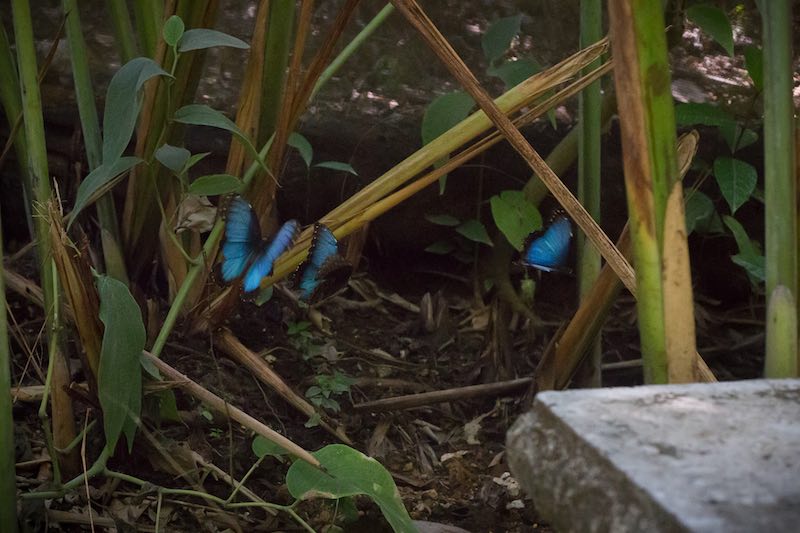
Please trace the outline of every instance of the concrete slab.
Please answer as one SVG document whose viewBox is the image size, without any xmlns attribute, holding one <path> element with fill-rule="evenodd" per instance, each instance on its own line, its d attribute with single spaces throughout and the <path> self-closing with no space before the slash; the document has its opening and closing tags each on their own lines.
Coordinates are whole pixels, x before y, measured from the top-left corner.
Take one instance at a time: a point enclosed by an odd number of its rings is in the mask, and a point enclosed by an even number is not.
<svg viewBox="0 0 800 533">
<path fill-rule="evenodd" d="M 507 435 L 508 460 L 514 475 L 531 497 L 540 515 L 561 531 L 666 532 L 680 531 L 721 532 L 800 531 L 800 380 L 756 380 L 718 383 L 545 392 L 538 395 L 532 410 L 518 419 Z"/>
</svg>

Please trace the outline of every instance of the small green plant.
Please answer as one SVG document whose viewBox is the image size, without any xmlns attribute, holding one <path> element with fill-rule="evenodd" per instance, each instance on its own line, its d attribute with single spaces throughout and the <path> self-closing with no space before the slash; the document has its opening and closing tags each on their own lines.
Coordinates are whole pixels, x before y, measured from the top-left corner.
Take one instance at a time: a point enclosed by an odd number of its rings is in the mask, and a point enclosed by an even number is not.
<svg viewBox="0 0 800 533">
<path fill-rule="evenodd" d="M 308 361 L 321 354 L 323 346 L 315 337 L 311 330 L 311 323 L 307 321 L 300 321 L 298 322 L 292 322 L 288 324 L 287 334 L 289 338 L 290 345 L 302 355 L 304 359 Z"/>
<path fill-rule="evenodd" d="M 309 401 L 316 406 L 335 412 L 339 412 L 342 408 L 336 398 L 341 395 L 350 393 L 350 388 L 354 381 L 352 378 L 338 371 L 334 371 L 332 375 L 316 375 L 315 380 L 316 384 L 308 388 L 305 394 Z"/>
</svg>

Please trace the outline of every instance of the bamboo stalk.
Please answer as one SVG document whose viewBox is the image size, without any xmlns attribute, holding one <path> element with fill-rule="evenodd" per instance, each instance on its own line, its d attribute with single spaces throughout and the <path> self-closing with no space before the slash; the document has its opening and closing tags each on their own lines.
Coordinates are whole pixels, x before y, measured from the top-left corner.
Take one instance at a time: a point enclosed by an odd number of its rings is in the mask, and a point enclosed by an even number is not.
<svg viewBox="0 0 800 533">
<path fill-rule="evenodd" d="M 122 63 L 124 64 L 137 56 L 137 49 L 135 41 L 133 27 L 127 5 L 124 0 L 106 0 L 115 37 L 115 41 L 118 47 Z"/>
<path fill-rule="evenodd" d="M 759 4 L 762 13 L 764 42 L 764 121 L 765 239 L 766 293 L 769 300 L 768 308 L 772 314 L 786 312 L 788 300 L 797 303 L 798 275 L 797 261 L 798 247 L 797 186 L 794 171 L 793 105 L 792 98 L 792 10 L 790 0 L 772 0 Z M 785 374 L 779 377 L 797 377 L 797 328 L 778 327 L 788 319 L 775 316 L 767 325 L 765 370 L 774 378 L 778 368 L 788 372 L 794 367 L 794 374 Z M 790 354 L 787 347 L 795 346 L 795 354 Z M 773 304 L 772 298 L 781 299 Z"/>
<path fill-rule="evenodd" d="M 599 223 L 601 212 L 601 118 L 602 104 L 601 81 L 597 80 L 580 92 L 579 101 L 578 189 L 578 198 L 590 216 Z M 576 239 L 578 255 L 577 266 L 579 295 L 582 300 L 592 287 L 601 269 L 601 256 L 587 241 L 585 235 L 579 234 Z M 602 38 L 602 4 L 600 0 L 581 0 L 580 47 L 586 47 Z M 591 356 L 587 361 L 586 372 L 583 376 L 583 385 L 601 387 L 602 337 L 598 335 L 591 350 Z M 601 63 L 599 59 L 584 69 L 583 74 L 587 74 Z"/>
<path fill-rule="evenodd" d="M 0 528 L 11 533 L 17 533 L 16 499 L 14 427 L 11 396 L 5 393 L 0 393 Z M 4 276 L 0 269 L 0 391 L 4 391 L 11 387 L 11 359 L 8 340 L 8 328 Z M 2 238 L 0 238 L 0 264 L 3 260 Z M 2 229 L 0 225 L 0 237 L 2 234 Z"/>
<path fill-rule="evenodd" d="M 17 59 L 19 69 L 26 142 L 30 166 L 27 178 L 31 180 L 31 187 L 38 205 L 45 206 L 51 198 L 51 194 L 41 101 L 37 76 L 37 62 L 30 9 L 27 0 L 12 0 L 12 8 Z M 76 432 L 71 400 L 65 391 L 69 381 L 69 372 L 63 372 L 67 365 L 64 356 L 58 348 L 59 314 L 56 308 L 58 287 L 53 262 L 49 237 L 49 225 L 45 216 L 35 216 L 34 221 L 44 302 L 44 310 L 51 367 L 57 370 L 51 383 L 53 418 L 53 445 L 57 448 L 64 448 L 75 438 Z M 64 470 L 69 473 L 77 472 L 79 465 L 77 451 L 62 455 Z"/>
</svg>

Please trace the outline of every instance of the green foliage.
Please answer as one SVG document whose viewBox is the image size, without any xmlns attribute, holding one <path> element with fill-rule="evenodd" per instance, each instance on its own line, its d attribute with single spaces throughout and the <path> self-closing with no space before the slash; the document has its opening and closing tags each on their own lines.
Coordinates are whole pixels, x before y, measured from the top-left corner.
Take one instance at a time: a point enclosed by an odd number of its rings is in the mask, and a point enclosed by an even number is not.
<svg viewBox="0 0 800 533">
<path fill-rule="evenodd" d="M 181 173 L 183 170 L 185 165 L 191 156 L 191 152 L 183 147 L 176 147 L 168 144 L 164 144 L 157 149 L 154 153 L 154 157 L 167 168 L 177 174 Z"/>
<path fill-rule="evenodd" d="M 450 241 L 437 241 L 427 246 L 424 251 L 435 254 L 440 255 L 445 255 L 451 253 L 456 247 L 454 243 Z"/>
<path fill-rule="evenodd" d="M 390 473 L 377 461 L 345 445 L 333 444 L 323 448 L 313 454 L 320 462 L 325 471 L 316 468 L 302 461 L 297 461 L 290 467 L 286 477 L 287 488 L 293 497 L 299 499 L 308 499 L 314 497 L 334 499 L 359 495 L 367 495 L 378 505 L 387 521 L 396 533 L 411 533 L 417 530 L 404 507 L 398 491 Z"/>
<path fill-rule="evenodd" d="M 492 246 L 494 245 L 490 238 L 484 224 L 474 218 L 466 221 L 456 228 L 457 232 L 471 241 Z"/>
<path fill-rule="evenodd" d="M 726 14 L 720 9 L 714 6 L 706 4 L 699 4 L 690 7 L 686 10 L 687 16 L 705 32 L 717 41 L 726 51 L 728 55 L 733 56 L 734 50 L 733 35 L 731 25 Z"/>
<path fill-rule="evenodd" d="M 97 288 L 100 299 L 100 311 L 99 316 L 105 327 L 103 337 L 98 375 L 98 395 L 102 407 L 107 450 L 113 451 L 121 433 L 125 433 L 129 450 L 131 450 L 141 408 L 142 378 L 141 358 L 146 336 L 140 309 L 124 283 L 107 276 L 97 276 Z"/>
<path fill-rule="evenodd" d="M 538 62 L 530 58 L 519 58 L 521 59 L 507 61 L 497 66 L 490 66 L 487 70 L 487 74 L 500 78 L 503 82 L 507 90 L 514 87 L 542 70 Z"/>
<path fill-rule="evenodd" d="M 764 88 L 763 75 L 763 53 L 761 49 L 753 45 L 747 45 L 744 49 L 745 64 L 752 81 L 756 90 L 762 93 Z"/>
<path fill-rule="evenodd" d="M 350 164 L 342 162 L 334 161 L 326 161 L 315 164 L 314 166 L 318 168 L 324 168 L 337 171 L 341 171 L 349 173 L 357 176 L 358 174 L 355 170 Z"/>
<path fill-rule="evenodd" d="M 515 15 L 494 21 L 487 29 L 482 38 L 482 47 L 485 57 L 490 63 L 494 63 L 502 58 L 511 45 L 512 41 L 520 31 L 522 15 Z"/>
<path fill-rule="evenodd" d="M 249 45 L 243 41 L 237 38 L 219 31 L 205 28 L 199 28 L 186 31 L 181 37 L 178 47 L 178 52 L 184 52 L 215 47 L 229 47 L 241 49 L 249 49 Z"/>
<path fill-rule="evenodd" d="M 316 375 L 315 380 L 316 384 L 308 388 L 305 395 L 312 404 L 334 412 L 338 412 L 342 409 L 335 397 L 344 394 L 349 394 L 351 385 L 355 382 L 352 378 L 336 370 L 332 375 Z"/>
<path fill-rule="evenodd" d="M 740 160 L 729 157 L 719 157 L 714 161 L 713 170 L 714 174 L 721 191 L 729 206 L 732 214 L 745 202 L 749 199 L 755 188 L 757 180 L 757 173 L 755 168 L 750 164 Z"/>
<path fill-rule="evenodd" d="M 707 195 L 699 191 L 689 191 L 687 195 L 685 206 L 686 229 L 687 235 L 692 233 L 696 228 L 704 230 L 707 229 L 713 216 L 716 214 L 713 202 Z"/>
<path fill-rule="evenodd" d="M 728 216 L 724 216 L 723 219 L 725 223 L 731 231 L 737 243 L 739 249 L 739 253 L 731 257 L 732 261 L 746 270 L 751 282 L 754 286 L 765 281 L 765 257 L 761 252 L 757 244 L 750 239 L 742 225 L 735 218 Z"/>
<path fill-rule="evenodd" d="M 116 185 L 129 170 L 143 161 L 139 157 L 127 156 L 116 159 L 111 165 L 102 164 L 85 177 L 78 189 L 68 228 L 82 211 L 93 201 Z"/>
<path fill-rule="evenodd" d="M 450 215 L 444 214 L 440 214 L 436 215 L 425 215 L 426 220 L 438 225 L 453 227 L 457 226 L 461 223 L 458 219 Z"/>
<path fill-rule="evenodd" d="M 313 151 L 312 146 L 308 140 L 305 137 L 298 133 L 295 132 L 290 134 L 287 140 L 287 145 L 297 149 L 306 165 L 307 168 L 310 168 L 313 156 Z"/>
<path fill-rule="evenodd" d="M 730 114 L 718 107 L 707 103 L 686 103 L 684 104 L 678 104 L 675 108 L 675 119 L 677 127 L 698 125 L 736 127 L 737 122 Z"/>
<path fill-rule="evenodd" d="M 190 184 L 188 190 L 190 194 L 209 196 L 227 194 L 241 191 L 243 184 L 242 180 L 238 177 L 227 174 L 214 174 L 199 177 Z"/>
<path fill-rule="evenodd" d="M 172 15 L 164 24 L 162 34 L 164 40 L 170 47 L 175 48 L 183 35 L 184 35 L 185 27 L 183 20 L 178 15 Z"/>
<path fill-rule="evenodd" d="M 474 99 L 465 92 L 460 90 L 439 95 L 429 104 L 424 113 L 421 129 L 422 143 L 426 145 L 446 132 L 468 117 L 475 105 Z M 447 174 L 439 178 L 440 194 L 443 194 L 446 186 Z M 434 165 L 438 167 L 446 162 L 447 158 L 443 158 Z"/>
<path fill-rule="evenodd" d="M 267 439 L 260 435 L 257 435 L 251 443 L 251 448 L 254 454 L 259 458 L 265 457 L 267 455 L 275 457 L 282 461 L 283 457 L 287 455 L 287 451 L 279 445 Z"/>
<path fill-rule="evenodd" d="M 289 342 L 303 357 L 306 360 L 312 359 L 321 353 L 322 345 L 317 342 L 311 331 L 311 323 L 307 321 L 301 321 L 288 324 L 287 334 L 289 338 Z"/>
<path fill-rule="evenodd" d="M 516 250 L 521 251 L 526 237 L 532 232 L 542 227 L 542 218 L 536 206 L 529 202 L 522 191 L 507 190 L 491 198 L 490 202 L 492 215 L 497 226 Z"/>
</svg>

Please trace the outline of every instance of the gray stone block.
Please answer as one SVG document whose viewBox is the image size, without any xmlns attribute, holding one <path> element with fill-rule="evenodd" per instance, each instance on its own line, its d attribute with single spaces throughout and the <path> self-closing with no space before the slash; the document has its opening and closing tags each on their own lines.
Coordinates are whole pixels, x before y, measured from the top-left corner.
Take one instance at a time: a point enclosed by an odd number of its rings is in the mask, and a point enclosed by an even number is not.
<svg viewBox="0 0 800 533">
<path fill-rule="evenodd" d="M 771 532 L 800 531 L 800 380 L 755 380 L 738 382 L 543 392 L 538 395 L 531 411 L 521 416 L 507 434 L 508 460 L 514 475 L 532 498 L 539 513 L 561 531 L 662 532 Z"/>
</svg>

